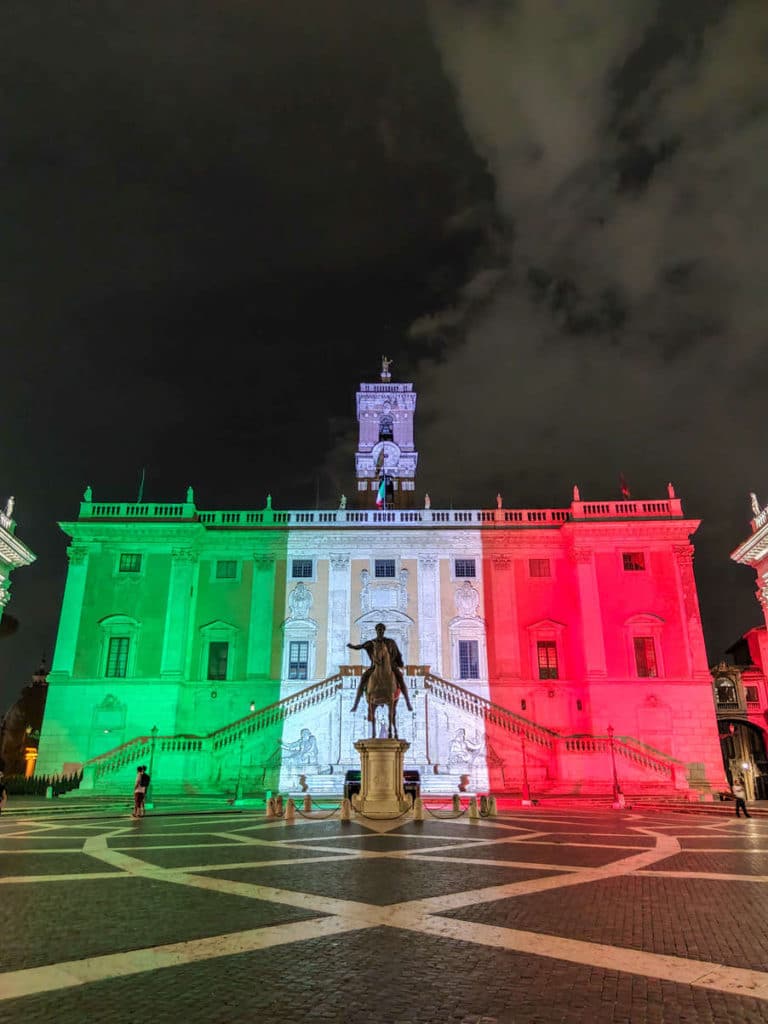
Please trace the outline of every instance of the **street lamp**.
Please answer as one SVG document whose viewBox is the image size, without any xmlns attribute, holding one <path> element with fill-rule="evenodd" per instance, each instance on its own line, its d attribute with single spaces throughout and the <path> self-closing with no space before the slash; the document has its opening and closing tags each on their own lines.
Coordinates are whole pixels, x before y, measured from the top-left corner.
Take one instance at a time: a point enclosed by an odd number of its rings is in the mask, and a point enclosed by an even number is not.
<svg viewBox="0 0 768 1024">
<path fill-rule="evenodd" d="M 154 806 L 153 801 L 149 800 L 149 791 L 152 786 L 154 764 L 155 750 L 158 732 L 158 728 L 155 724 L 150 731 L 151 737 L 151 742 L 150 759 L 148 773 L 150 777 L 150 786 L 148 787 L 148 791 L 145 797 L 145 808 L 152 810 Z"/>
<path fill-rule="evenodd" d="M 614 741 L 614 728 L 610 724 L 607 729 L 609 740 L 612 767 L 613 789 L 613 800 L 614 804 L 619 802 L 619 797 L 620 793 L 617 775 Z"/>
<path fill-rule="evenodd" d="M 527 806 L 531 804 L 530 790 L 529 786 L 527 770 L 527 760 L 525 740 L 525 735 L 522 731 L 521 736 L 522 768 L 523 768 L 522 804 Z"/>
<path fill-rule="evenodd" d="M 242 785 L 243 752 L 244 742 L 244 734 L 242 731 L 239 738 L 239 758 L 238 775 L 236 784 L 235 799 L 235 804 L 242 803 L 243 798 Z"/>
</svg>

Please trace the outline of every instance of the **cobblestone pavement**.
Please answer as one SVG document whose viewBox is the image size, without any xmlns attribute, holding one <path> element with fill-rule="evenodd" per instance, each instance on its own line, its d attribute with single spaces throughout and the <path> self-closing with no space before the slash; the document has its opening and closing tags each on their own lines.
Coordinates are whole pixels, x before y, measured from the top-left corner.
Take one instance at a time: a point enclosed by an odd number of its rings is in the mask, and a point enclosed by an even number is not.
<svg viewBox="0 0 768 1024">
<path fill-rule="evenodd" d="M 43 814 L 0 818 L 0 1021 L 129 1024 L 330 1021 L 381 1024 L 501 1024 L 602 1022 L 768 1022 L 768 820 L 526 808 L 489 820 L 447 819 L 344 822 L 311 816 L 289 823 L 252 812 L 100 820 Z"/>
</svg>

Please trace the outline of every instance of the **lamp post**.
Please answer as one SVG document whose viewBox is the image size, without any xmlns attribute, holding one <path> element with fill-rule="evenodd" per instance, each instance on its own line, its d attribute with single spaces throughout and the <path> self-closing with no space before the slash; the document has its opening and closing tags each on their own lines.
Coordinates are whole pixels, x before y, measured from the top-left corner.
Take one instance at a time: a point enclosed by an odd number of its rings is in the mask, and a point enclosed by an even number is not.
<svg viewBox="0 0 768 1024">
<path fill-rule="evenodd" d="M 147 793 L 145 797 L 145 808 L 150 810 L 154 808 L 154 803 L 149 798 L 149 790 L 153 785 L 152 781 L 153 777 L 155 750 L 158 732 L 158 728 L 155 724 L 150 731 L 151 739 L 150 759 L 148 773 L 150 777 L 150 785 Z"/>
<path fill-rule="evenodd" d="M 238 775 L 236 784 L 235 799 L 235 805 L 242 803 L 243 798 L 242 785 L 243 752 L 244 740 L 244 734 L 241 732 L 239 740 L 239 758 Z"/>
<path fill-rule="evenodd" d="M 608 725 L 607 732 L 609 740 L 612 768 L 613 792 L 613 804 L 619 803 L 619 797 L 620 793 L 617 775 L 614 741 L 614 729 L 612 725 Z"/>
<path fill-rule="evenodd" d="M 527 769 L 527 758 L 524 731 L 521 735 L 521 744 L 522 762 L 523 774 L 522 797 L 522 803 L 525 807 L 531 805 L 531 800 Z"/>
</svg>

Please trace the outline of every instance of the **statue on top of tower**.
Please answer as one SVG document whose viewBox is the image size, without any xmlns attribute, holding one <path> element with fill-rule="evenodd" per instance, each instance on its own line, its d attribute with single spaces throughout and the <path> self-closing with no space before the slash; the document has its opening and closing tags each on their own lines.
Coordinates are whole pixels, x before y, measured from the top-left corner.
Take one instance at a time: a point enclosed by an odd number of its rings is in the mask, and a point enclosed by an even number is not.
<svg viewBox="0 0 768 1024">
<path fill-rule="evenodd" d="M 390 367 L 394 361 L 383 355 L 381 362 L 381 377 L 382 381 L 391 379 Z"/>
<path fill-rule="evenodd" d="M 754 515 L 758 515 L 761 511 L 759 502 L 757 496 L 755 492 L 750 492 L 750 499 L 752 511 Z"/>
</svg>

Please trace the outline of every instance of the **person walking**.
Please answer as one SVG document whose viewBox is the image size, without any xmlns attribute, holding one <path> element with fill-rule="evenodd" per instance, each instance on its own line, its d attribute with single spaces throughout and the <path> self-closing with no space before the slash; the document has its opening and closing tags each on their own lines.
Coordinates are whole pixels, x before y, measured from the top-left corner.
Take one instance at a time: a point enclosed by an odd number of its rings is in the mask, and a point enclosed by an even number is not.
<svg viewBox="0 0 768 1024">
<path fill-rule="evenodd" d="M 131 816 L 135 818 L 143 817 L 145 813 L 144 805 L 146 794 L 150 781 L 150 776 L 147 774 L 145 766 L 138 766 L 134 789 L 134 808 Z"/>
<path fill-rule="evenodd" d="M 747 810 L 746 801 L 746 792 L 743 777 L 738 776 L 733 783 L 731 788 L 735 801 L 736 806 L 735 811 L 737 817 L 741 817 L 741 810 L 746 818 L 752 817 Z"/>
</svg>

